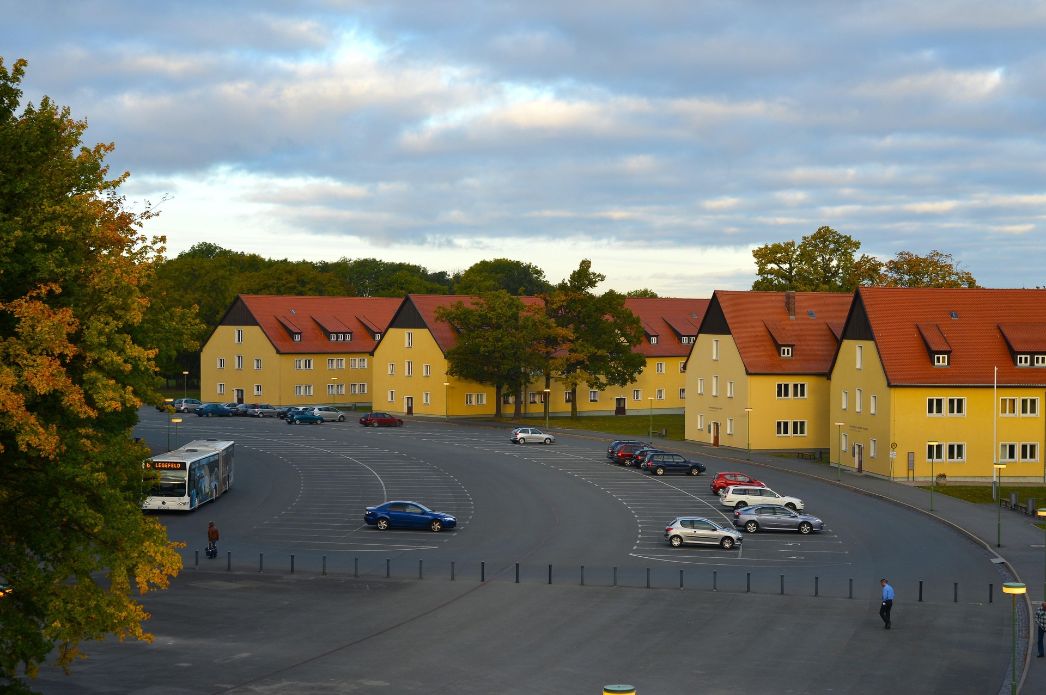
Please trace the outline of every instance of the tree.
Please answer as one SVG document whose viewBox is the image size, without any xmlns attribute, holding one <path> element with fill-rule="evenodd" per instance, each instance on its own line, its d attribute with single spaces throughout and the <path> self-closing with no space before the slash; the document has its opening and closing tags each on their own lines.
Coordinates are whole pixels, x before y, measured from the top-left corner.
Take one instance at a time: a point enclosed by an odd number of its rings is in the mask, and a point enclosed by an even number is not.
<svg viewBox="0 0 1046 695">
<path fill-rule="evenodd" d="M 82 146 L 81 139 L 87 124 L 45 98 L 17 114 L 26 62 L 18 59 L 9 72 L 0 59 L 0 455 L 0 575 L 14 589 L 0 604 L 0 689 L 24 689 L 23 676 L 34 676 L 40 663 L 56 648 L 58 663 L 67 668 L 76 657 L 80 641 L 114 634 L 121 638 L 150 639 L 141 626 L 147 615 L 133 594 L 167 586 L 181 562 L 161 523 L 141 513 L 142 461 L 150 451 L 131 437 L 143 396 L 153 397 L 154 352 L 135 343 L 131 335 L 149 309 L 142 290 L 151 281 L 163 240 L 147 241 L 139 231 L 152 212 L 129 212 L 117 191 L 127 174 L 110 178 L 104 160 L 113 145 Z"/>
<path fill-rule="evenodd" d="M 629 298 L 658 298 L 658 294 L 654 291 L 647 288 L 642 288 L 628 291 L 625 296 Z"/>
<path fill-rule="evenodd" d="M 448 323 L 455 328 L 458 338 L 456 345 L 447 351 L 448 374 L 495 387 L 495 416 L 501 417 L 501 394 L 507 392 L 515 394 L 515 416 L 520 414 L 521 391 L 534 376 L 541 373 L 544 365 L 541 345 L 555 329 L 540 306 L 526 305 L 518 298 L 501 289 L 481 296 L 471 306 L 460 301 L 448 307 L 440 307 L 436 313 L 437 319 Z"/>
<path fill-rule="evenodd" d="M 541 294 L 549 289 L 549 285 L 542 270 L 533 264 L 502 258 L 490 260 L 483 260 L 471 266 L 455 282 L 455 292 L 459 294 L 478 295 L 500 289 L 517 296 L 535 296 Z"/>
<path fill-rule="evenodd" d="M 779 242 L 757 247 L 753 252 L 758 278 L 753 284 L 753 290 L 764 291 L 782 291 L 786 290 L 807 291 L 848 292 L 863 284 L 876 284 L 882 264 L 873 257 L 867 255 L 855 256 L 861 246 L 860 242 L 827 226 L 822 226 L 810 235 L 804 236 L 798 244 L 794 241 Z"/>
<path fill-rule="evenodd" d="M 612 290 L 598 296 L 592 292 L 606 276 L 592 271 L 590 260 L 584 259 L 568 278 L 557 285 L 549 294 L 546 301 L 548 315 L 563 332 L 560 338 L 562 342 L 554 354 L 550 371 L 546 376 L 546 388 L 553 370 L 571 389 L 571 416 L 577 416 L 577 386 L 583 383 L 602 391 L 610 385 L 625 386 L 635 380 L 645 366 L 645 357 L 633 351 L 644 336 L 640 321 L 624 304 L 625 296 Z"/>
<path fill-rule="evenodd" d="M 927 256 L 920 256 L 907 251 L 901 251 L 892 259 L 885 263 L 883 273 L 885 285 L 899 287 L 934 287 L 971 288 L 978 287 L 975 278 L 969 271 L 961 270 L 951 255 L 934 249 Z"/>
</svg>

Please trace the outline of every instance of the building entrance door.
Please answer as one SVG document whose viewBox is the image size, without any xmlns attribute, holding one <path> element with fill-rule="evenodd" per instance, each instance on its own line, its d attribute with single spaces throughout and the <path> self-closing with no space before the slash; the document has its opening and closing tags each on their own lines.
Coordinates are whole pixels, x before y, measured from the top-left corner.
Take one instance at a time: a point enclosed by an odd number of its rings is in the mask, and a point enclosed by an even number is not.
<svg viewBox="0 0 1046 695">
<path fill-rule="evenodd" d="M 854 454 L 855 468 L 857 473 L 863 473 L 863 444 L 854 444 Z"/>
<path fill-rule="evenodd" d="M 413 396 L 405 396 L 405 415 L 413 415 Z"/>
<path fill-rule="evenodd" d="M 626 397 L 617 397 L 615 400 L 615 415 L 626 415 Z"/>
<path fill-rule="evenodd" d="M 234 399 L 237 404 L 243 404 L 245 396 L 244 389 L 238 388 L 234 390 Z"/>
<path fill-rule="evenodd" d="M 711 422 L 712 432 L 712 446 L 718 447 L 719 443 L 720 431 L 718 422 Z"/>
</svg>

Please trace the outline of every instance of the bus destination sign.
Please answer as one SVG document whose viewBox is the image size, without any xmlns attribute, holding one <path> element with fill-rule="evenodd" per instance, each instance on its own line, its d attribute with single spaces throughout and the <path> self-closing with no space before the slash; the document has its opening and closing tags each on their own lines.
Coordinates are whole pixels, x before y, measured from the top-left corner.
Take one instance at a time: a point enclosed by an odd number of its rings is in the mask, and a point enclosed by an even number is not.
<svg viewBox="0 0 1046 695">
<path fill-rule="evenodd" d="M 184 470 L 186 466 L 185 462 L 173 461 L 146 461 L 146 468 L 176 470 Z"/>
</svg>

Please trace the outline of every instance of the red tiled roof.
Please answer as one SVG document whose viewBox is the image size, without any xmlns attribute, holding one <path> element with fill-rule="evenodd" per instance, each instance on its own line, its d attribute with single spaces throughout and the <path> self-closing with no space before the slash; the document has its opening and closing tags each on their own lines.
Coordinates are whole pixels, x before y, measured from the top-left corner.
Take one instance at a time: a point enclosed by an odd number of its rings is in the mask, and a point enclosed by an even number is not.
<svg viewBox="0 0 1046 695">
<path fill-rule="evenodd" d="M 278 353 L 371 353 L 375 345 L 373 330 L 357 317 L 364 312 L 374 319 L 374 323 L 383 330 L 388 324 L 402 300 L 397 298 L 248 295 L 240 295 L 239 299 L 255 319 Z M 352 340 L 332 342 L 328 337 L 329 332 L 352 332 Z M 297 331 L 301 333 L 301 341 L 294 341 L 291 333 Z M 346 328 L 330 331 L 335 322 Z"/>
<path fill-rule="evenodd" d="M 436 319 L 436 310 L 440 307 L 449 307 L 461 301 L 465 306 L 471 306 L 477 301 L 478 297 L 467 295 L 431 295 L 411 294 L 404 300 L 412 302 L 437 344 L 444 354 L 457 343 L 457 332 L 450 324 Z M 527 306 L 543 306 L 543 300 L 539 297 L 523 296 L 518 298 Z"/>
<path fill-rule="evenodd" d="M 713 301 L 718 301 L 747 372 L 751 374 L 827 374 L 838 346 L 837 329 L 845 321 L 853 296 L 845 293 L 795 292 L 794 318 L 789 317 L 785 292 L 717 291 L 713 294 Z M 792 357 L 780 357 L 779 345 L 793 345 Z M 775 332 L 779 340 L 787 340 L 791 342 L 775 342 Z"/>
<path fill-rule="evenodd" d="M 928 350 L 932 353 L 947 353 L 951 351 L 951 347 L 941 328 L 938 324 L 918 323 L 917 328 Z"/>
<path fill-rule="evenodd" d="M 1006 339 L 1007 332 L 1023 346 L 1042 345 L 1043 329 L 1024 329 L 1017 326 L 1041 326 L 1046 323 L 1046 290 L 1003 289 L 879 288 L 860 288 L 857 297 L 863 306 L 889 382 L 893 385 L 922 384 L 991 385 L 998 366 L 998 384 L 1037 385 L 1046 383 L 1046 368 L 1017 367 Z M 918 328 L 918 324 L 936 324 L 951 348 L 948 367 L 935 367 Z"/>
<path fill-rule="evenodd" d="M 687 357 L 693 345 L 681 343 L 681 336 L 696 336 L 709 302 L 709 299 L 681 298 L 650 298 L 630 297 L 625 299 L 625 306 L 639 318 L 647 334 L 658 336 L 658 343 L 651 344 L 648 337 L 634 349 L 647 357 Z"/>
<path fill-rule="evenodd" d="M 1040 323 L 999 323 L 999 329 L 1007 341 L 1012 351 L 1016 353 L 1046 353 L 1046 322 Z"/>
</svg>

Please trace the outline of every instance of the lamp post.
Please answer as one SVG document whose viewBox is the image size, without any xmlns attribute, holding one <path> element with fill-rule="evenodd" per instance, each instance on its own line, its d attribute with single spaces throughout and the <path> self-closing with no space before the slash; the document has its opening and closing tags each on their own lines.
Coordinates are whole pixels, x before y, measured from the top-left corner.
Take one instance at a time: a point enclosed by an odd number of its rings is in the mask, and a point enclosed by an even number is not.
<svg viewBox="0 0 1046 695">
<path fill-rule="evenodd" d="M 837 464 L 837 482 L 841 481 L 842 449 L 841 429 L 846 424 L 843 422 L 836 422 L 834 423 L 837 428 L 837 442 L 840 446 Z"/>
<path fill-rule="evenodd" d="M 1001 547 L 1001 494 L 996 501 L 997 511 L 997 542 L 996 547 Z M 1006 468 L 1006 464 L 1000 463 L 996 463 L 992 465 L 996 479 L 1000 482 L 1000 493 L 1001 491 L 1001 471 Z"/>
<path fill-rule="evenodd" d="M 182 371 L 183 377 L 183 399 L 187 397 L 187 378 L 189 373 L 186 369 Z"/>
<path fill-rule="evenodd" d="M 1003 593 L 1012 595 L 1012 645 L 1011 662 L 1012 666 L 1011 671 L 1011 695 L 1017 695 L 1017 680 L 1016 676 L 1017 672 L 1016 658 L 1017 648 L 1017 629 L 1016 596 L 1026 594 L 1026 584 L 1015 582 L 1007 582 L 1003 584 Z"/>
<path fill-rule="evenodd" d="M 746 415 L 746 448 L 747 452 L 746 456 L 747 460 L 751 460 L 750 426 L 750 421 L 752 409 L 751 407 L 745 407 L 744 411 Z"/>
<path fill-rule="evenodd" d="M 653 434 L 653 411 L 654 397 L 648 397 L 649 413 L 649 427 L 648 438 L 652 440 Z"/>
<path fill-rule="evenodd" d="M 179 429 L 179 425 L 182 421 L 182 418 L 178 417 L 174 417 L 176 418 L 171 418 L 170 422 L 175 424 L 175 444 L 178 445 L 179 435 L 178 431 Z M 170 448 L 170 444 L 168 440 L 168 448 Z"/>
<path fill-rule="evenodd" d="M 1037 516 L 1044 524 L 1043 528 L 1044 534 L 1044 569 L 1043 592 L 1043 600 L 1046 601 L 1046 507 L 1037 508 Z"/>
<path fill-rule="evenodd" d="M 548 388 L 543 389 L 544 399 L 545 420 L 545 424 L 546 430 L 549 429 L 549 420 L 550 398 L 550 389 Z"/>
<path fill-rule="evenodd" d="M 445 419 L 449 419 L 449 382 L 445 381 L 443 383 L 445 390 L 445 396 L 444 400 L 445 408 Z"/>
<path fill-rule="evenodd" d="M 931 470 L 931 476 L 930 499 L 929 511 L 934 512 L 935 475 L 934 466 L 936 455 L 936 450 L 940 443 L 936 441 L 928 441 L 927 445 L 929 452 L 929 459 Z"/>
</svg>

